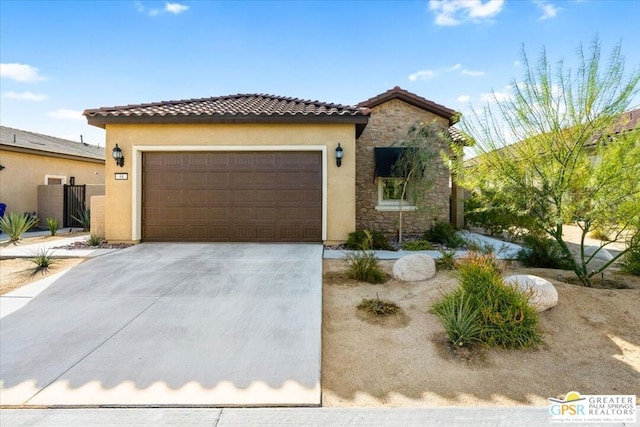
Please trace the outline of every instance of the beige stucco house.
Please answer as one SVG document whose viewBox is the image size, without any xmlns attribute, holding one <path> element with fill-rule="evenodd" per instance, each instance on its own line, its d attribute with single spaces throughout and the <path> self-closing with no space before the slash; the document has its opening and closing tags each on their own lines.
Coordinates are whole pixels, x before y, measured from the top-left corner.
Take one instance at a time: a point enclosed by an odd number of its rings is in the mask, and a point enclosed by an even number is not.
<svg viewBox="0 0 640 427">
<path fill-rule="evenodd" d="M 390 210 L 377 211 L 369 207 L 377 200 L 378 183 L 372 181 L 374 156 L 372 147 L 390 144 L 417 121 L 435 119 L 445 127 L 452 125 L 457 114 L 453 111 L 397 87 L 356 107 L 268 95 L 251 94 L 91 109 L 84 112 L 89 124 L 106 129 L 106 157 L 116 153 L 125 160 L 108 159 L 105 168 L 106 194 L 104 204 L 105 236 L 109 241 L 126 242 L 151 241 L 300 241 L 333 243 L 344 241 L 349 233 L 361 226 L 380 226 L 382 232 L 391 232 L 391 220 L 376 221 L 375 212 L 385 216 Z M 437 194 L 438 218 L 449 220 L 451 190 L 448 171 L 444 170 Z"/>
<path fill-rule="evenodd" d="M 62 186 L 73 181 L 76 185 L 85 184 L 96 185 L 104 183 L 104 148 L 22 130 L 0 126 L 0 203 L 5 203 L 7 212 L 28 213 L 40 215 L 38 204 L 38 187 L 43 186 L 60 186 L 55 193 L 60 195 L 60 200 L 55 202 L 62 208 Z M 61 225 L 62 218 L 58 218 Z"/>
</svg>

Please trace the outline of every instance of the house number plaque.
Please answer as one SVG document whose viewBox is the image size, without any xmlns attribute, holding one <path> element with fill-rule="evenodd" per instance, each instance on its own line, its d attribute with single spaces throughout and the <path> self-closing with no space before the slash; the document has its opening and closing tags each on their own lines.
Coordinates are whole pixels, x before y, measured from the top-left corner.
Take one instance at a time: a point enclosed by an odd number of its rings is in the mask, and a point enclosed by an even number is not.
<svg viewBox="0 0 640 427">
<path fill-rule="evenodd" d="M 115 179 L 118 180 L 128 180 L 128 173 L 115 173 Z"/>
</svg>

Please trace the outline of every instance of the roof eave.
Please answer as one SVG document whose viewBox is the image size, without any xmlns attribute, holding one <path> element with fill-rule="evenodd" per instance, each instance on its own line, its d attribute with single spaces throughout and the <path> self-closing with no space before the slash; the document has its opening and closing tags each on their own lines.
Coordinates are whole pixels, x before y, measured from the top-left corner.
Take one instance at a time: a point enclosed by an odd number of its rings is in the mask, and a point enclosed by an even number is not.
<svg viewBox="0 0 640 427">
<path fill-rule="evenodd" d="M 0 143 L 0 149 L 11 152 L 14 152 L 28 154 L 73 160 L 83 161 L 92 163 L 96 163 L 105 164 L 105 158 L 89 157 L 77 155 L 55 152 L 44 150 L 34 149 L 20 146 L 16 146 L 9 144 Z"/>
<path fill-rule="evenodd" d="M 165 115 L 115 116 L 91 116 L 89 112 L 85 112 L 88 124 L 96 127 L 105 128 L 107 124 L 199 124 L 249 124 L 272 123 L 300 124 L 317 123 L 329 124 L 340 123 L 366 124 L 368 121 L 368 116 L 363 114 L 353 115 L 257 115 L 253 114 L 243 115 Z"/>
</svg>

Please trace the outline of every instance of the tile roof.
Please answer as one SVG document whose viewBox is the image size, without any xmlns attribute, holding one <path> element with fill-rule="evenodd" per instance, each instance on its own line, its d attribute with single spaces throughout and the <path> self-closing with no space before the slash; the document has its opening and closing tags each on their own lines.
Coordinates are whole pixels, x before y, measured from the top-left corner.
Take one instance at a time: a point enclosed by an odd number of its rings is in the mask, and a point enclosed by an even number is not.
<svg viewBox="0 0 640 427">
<path fill-rule="evenodd" d="M 396 85 L 394 88 L 367 100 L 363 101 L 358 104 L 358 107 L 369 109 L 388 101 L 392 99 L 399 99 L 417 107 L 433 113 L 449 120 L 451 125 L 455 124 L 459 118 L 459 114 L 454 110 L 441 105 L 403 89 Z"/>
<path fill-rule="evenodd" d="M 264 121 L 289 121 L 300 122 L 292 118 L 310 120 L 317 118 L 358 123 L 366 123 L 368 112 L 360 108 L 337 104 L 264 94 L 237 94 L 233 95 L 196 99 L 179 100 L 92 109 L 85 110 L 83 114 L 87 117 L 89 124 L 101 127 L 106 123 L 126 121 L 147 122 L 187 122 L 191 121 L 204 122 L 246 122 Z"/>
<path fill-rule="evenodd" d="M 19 150 L 27 150 L 38 151 L 55 155 L 70 156 L 105 161 L 105 148 L 55 137 L 22 130 L 12 128 L 4 126 L 0 126 L 0 148 L 4 149 Z"/>
</svg>

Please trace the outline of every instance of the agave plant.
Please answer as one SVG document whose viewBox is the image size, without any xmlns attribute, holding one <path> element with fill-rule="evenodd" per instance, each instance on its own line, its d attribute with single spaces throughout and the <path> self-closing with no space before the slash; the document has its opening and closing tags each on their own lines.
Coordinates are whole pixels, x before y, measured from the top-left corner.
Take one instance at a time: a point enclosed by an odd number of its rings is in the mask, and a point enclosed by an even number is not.
<svg viewBox="0 0 640 427">
<path fill-rule="evenodd" d="M 89 231 L 90 229 L 90 209 L 83 209 L 79 211 L 78 216 L 73 216 L 72 214 L 72 218 L 79 222 L 83 229 L 83 231 Z"/>
<path fill-rule="evenodd" d="M 23 234 L 37 224 L 38 218 L 25 213 L 26 214 L 19 214 L 15 212 L 11 212 L 0 218 L 0 230 L 10 236 L 10 241 L 13 243 L 17 242 Z"/>
</svg>

